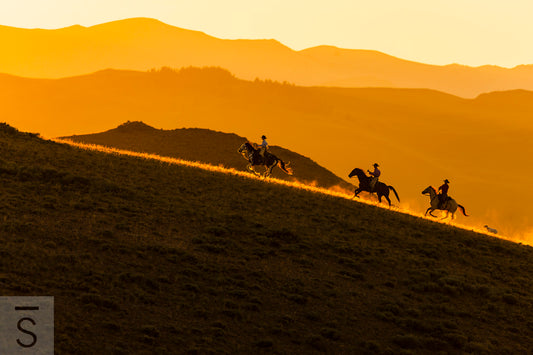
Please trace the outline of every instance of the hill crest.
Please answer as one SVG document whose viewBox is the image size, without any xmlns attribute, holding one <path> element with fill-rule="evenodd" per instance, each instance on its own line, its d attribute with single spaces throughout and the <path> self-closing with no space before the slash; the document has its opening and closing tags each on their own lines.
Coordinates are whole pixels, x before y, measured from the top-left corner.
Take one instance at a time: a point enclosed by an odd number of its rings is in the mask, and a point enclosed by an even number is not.
<svg viewBox="0 0 533 355">
<path fill-rule="evenodd" d="M 140 121 L 128 121 L 115 128 L 104 132 L 85 135 L 62 137 L 79 143 L 95 144 L 133 151 L 174 157 L 190 161 L 197 161 L 217 166 L 220 165 L 238 170 L 244 171 L 248 162 L 236 151 L 241 144 L 250 140 L 232 133 L 217 132 L 209 129 L 191 128 L 185 128 L 169 130 L 156 129 Z M 337 188 L 351 193 L 354 189 L 353 185 L 338 177 L 309 158 L 275 145 L 269 148 L 270 152 L 291 166 L 294 175 L 289 176 L 281 171 L 278 167 L 274 168 L 272 177 L 283 180 L 311 183 L 315 186 L 326 188 Z M 256 167 L 255 170 L 260 173 L 264 172 L 264 167 Z"/>
</svg>

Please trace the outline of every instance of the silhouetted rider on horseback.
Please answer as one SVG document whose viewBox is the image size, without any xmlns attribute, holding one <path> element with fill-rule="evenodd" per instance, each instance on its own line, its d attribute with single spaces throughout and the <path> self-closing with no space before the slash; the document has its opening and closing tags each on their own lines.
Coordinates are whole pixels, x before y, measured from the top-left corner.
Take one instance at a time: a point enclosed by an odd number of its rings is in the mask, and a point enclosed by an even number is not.
<svg viewBox="0 0 533 355">
<path fill-rule="evenodd" d="M 288 167 L 289 162 L 285 163 L 284 161 L 277 157 L 273 154 L 269 152 L 264 151 L 264 156 L 261 156 L 260 150 L 259 150 L 253 146 L 258 144 L 253 144 L 249 142 L 244 142 L 237 151 L 244 156 L 249 162 L 247 169 L 256 175 L 259 175 L 253 168 L 254 165 L 261 165 L 265 166 L 266 170 L 264 176 L 266 177 L 270 176 L 272 170 L 275 166 L 279 166 L 286 174 L 292 175 L 292 169 Z M 264 142 L 266 142 L 264 135 Z M 263 145 L 261 148 L 265 148 Z"/>
<path fill-rule="evenodd" d="M 266 151 L 268 150 L 268 142 L 265 140 L 267 139 L 265 135 L 262 135 L 261 140 L 262 138 L 262 142 L 260 146 L 260 150 L 259 152 L 262 158 L 264 159 Z"/>
<path fill-rule="evenodd" d="M 376 163 L 373 164 L 374 170 L 374 171 L 367 170 L 368 172 L 372 177 L 372 178 L 369 184 L 370 186 L 370 192 L 373 192 L 376 184 L 378 181 L 381 174 L 381 171 L 377 168 L 380 166 Z"/>
<path fill-rule="evenodd" d="M 268 143 L 266 140 L 266 136 L 264 135 L 263 134 L 261 138 L 262 140 L 261 146 L 256 143 L 252 144 L 254 148 L 257 152 L 252 151 L 248 152 L 248 158 L 251 163 L 253 161 L 253 157 L 254 153 L 260 155 L 255 159 L 257 159 L 261 162 L 265 161 L 266 151 L 267 153 L 268 147 Z"/>
<path fill-rule="evenodd" d="M 444 205 L 446 202 L 448 198 L 449 182 L 446 178 L 444 181 L 444 184 L 440 186 L 438 190 L 439 194 L 438 193 L 439 203 L 439 207 L 444 207 Z"/>
<path fill-rule="evenodd" d="M 357 168 L 353 169 L 348 176 L 350 178 L 354 176 L 358 178 L 359 182 L 359 186 L 354 192 L 354 197 L 358 197 L 359 192 L 366 191 L 371 193 L 377 193 L 378 197 L 378 200 L 381 204 L 381 198 L 385 197 L 390 207 L 391 205 L 391 201 L 389 197 L 389 192 L 393 191 L 399 203 L 400 199 L 396 191 L 392 186 L 376 180 L 376 182 L 371 190 L 371 180 L 375 179 L 375 178 L 380 176 L 380 172 L 377 168 L 379 164 L 374 164 L 374 172 L 367 170 L 372 176 L 368 176 L 364 170 Z M 373 172 L 377 176 L 372 175 Z"/>
</svg>

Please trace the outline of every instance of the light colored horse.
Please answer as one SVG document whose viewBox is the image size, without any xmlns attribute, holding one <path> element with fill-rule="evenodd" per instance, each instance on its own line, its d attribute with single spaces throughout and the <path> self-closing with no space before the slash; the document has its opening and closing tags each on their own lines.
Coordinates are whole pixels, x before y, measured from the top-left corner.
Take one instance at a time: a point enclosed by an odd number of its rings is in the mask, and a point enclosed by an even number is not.
<svg viewBox="0 0 533 355">
<path fill-rule="evenodd" d="M 429 214 L 434 217 L 438 217 L 434 215 L 433 216 L 432 211 L 437 210 L 445 210 L 447 215 L 441 219 L 446 219 L 451 212 L 451 218 L 454 219 L 455 215 L 454 215 L 458 207 L 461 209 L 463 214 L 467 216 L 465 209 L 462 205 L 457 204 L 457 203 L 454 199 L 450 198 L 445 202 L 443 206 L 439 207 L 439 203 L 440 203 L 437 192 L 432 186 L 428 186 L 425 190 L 421 191 L 423 195 L 429 194 L 430 198 L 430 207 L 426 210 L 425 215 Z"/>
</svg>

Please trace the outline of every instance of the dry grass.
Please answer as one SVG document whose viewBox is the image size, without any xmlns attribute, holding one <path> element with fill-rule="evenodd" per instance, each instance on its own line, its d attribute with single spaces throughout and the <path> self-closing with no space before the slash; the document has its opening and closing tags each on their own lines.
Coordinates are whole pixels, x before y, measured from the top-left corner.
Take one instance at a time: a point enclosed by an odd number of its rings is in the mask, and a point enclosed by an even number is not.
<svg viewBox="0 0 533 355">
<path fill-rule="evenodd" d="M 235 176 L 143 159 L 83 150 L 44 140 L 3 125 L 0 129 L 0 177 L 2 190 L 0 228 L 0 295 L 55 295 L 56 351 L 60 353 L 249 353 L 253 352 L 296 353 L 328 352 L 347 353 L 525 353 L 533 347 L 533 287 L 532 282 L 533 248 L 339 198 Z"/>
</svg>

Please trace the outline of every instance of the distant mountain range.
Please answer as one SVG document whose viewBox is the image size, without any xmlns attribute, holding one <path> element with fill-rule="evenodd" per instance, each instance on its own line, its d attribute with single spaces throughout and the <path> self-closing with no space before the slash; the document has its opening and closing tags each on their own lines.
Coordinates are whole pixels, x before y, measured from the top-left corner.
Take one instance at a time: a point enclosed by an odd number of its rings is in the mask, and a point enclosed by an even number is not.
<svg viewBox="0 0 533 355">
<path fill-rule="evenodd" d="M 369 87 L 428 88 L 464 97 L 473 97 L 486 92 L 516 89 L 533 90 L 533 65 L 523 65 L 510 69 L 493 66 L 471 67 L 454 64 L 443 66 L 423 64 L 397 58 L 376 51 L 344 49 L 328 46 L 320 46 L 299 51 L 295 51 L 274 40 L 223 40 L 199 32 L 171 26 L 153 19 L 143 18 L 132 18 L 89 27 L 75 26 L 55 30 L 25 29 L 0 26 L 0 41 L 2 48 L 0 59 L 0 73 L 37 78 L 55 78 L 82 75 L 108 68 L 144 71 L 165 66 L 176 68 L 191 66 L 218 66 L 227 69 L 240 78 L 249 80 L 266 79 L 306 86 Z"/>
<path fill-rule="evenodd" d="M 156 129 L 141 122 L 127 122 L 113 129 L 100 133 L 63 137 L 78 142 L 101 145 L 134 151 L 173 157 L 191 161 L 197 161 L 214 165 L 221 165 L 239 170 L 245 170 L 248 163 L 237 151 L 241 144 L 249 140 L 234 134 L 223 133 L 205 129 L 184 129 L 166 130 Z M 290 181 L 297 181 L 326 188 L 339 187 L 353 192 L 354 186 L 345 181 L 306 157 L 278 146 L 271 146 L 269 151 L 290 165 L 293 169 L 293 175 L 289 176 L 277 167 L 272 170 L 272 177 Z M 264 168 L 256 165 L 255 170 L 260 173 L 264 173 Z"/>
</svg>

